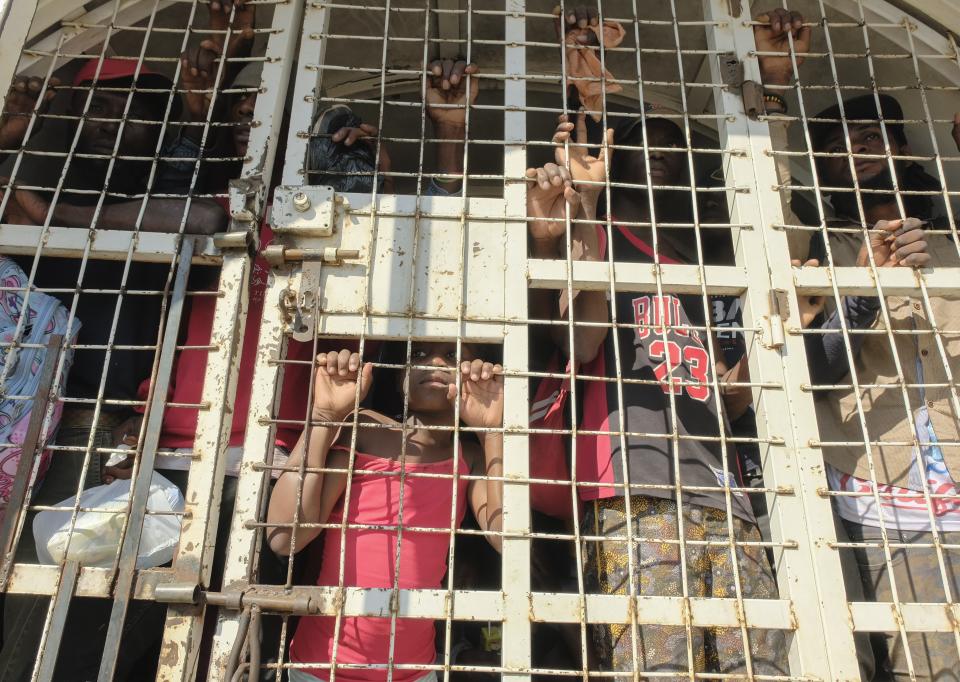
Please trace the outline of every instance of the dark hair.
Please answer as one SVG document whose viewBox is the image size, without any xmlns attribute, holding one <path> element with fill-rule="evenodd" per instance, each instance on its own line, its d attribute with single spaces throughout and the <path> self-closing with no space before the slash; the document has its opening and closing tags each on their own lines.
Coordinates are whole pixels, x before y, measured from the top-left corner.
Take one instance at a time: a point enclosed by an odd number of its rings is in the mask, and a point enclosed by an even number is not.
<svg viewBox="0 0 960 682">
<path fill-rule="evenodd" d="M 385 341 L 380 344 L 375 356 L 369 356 L 364 360 L 370 360 L 382 364 L 395 365 L 399 367 L 377 367 L 374 372 L 373 387 L 363 404 L 382 414 L 400 419 L 402 417 L 404 396 L 402 390 L 402 384 L 405 374 L 404 366 L 407 358 L 407 345 L 405 341 Z M 501 362 L 502 348 L 498 345 L 482 344 L 484 361 Z M 470 346 L 476 347 L 475 343 Z"/>
</svg>

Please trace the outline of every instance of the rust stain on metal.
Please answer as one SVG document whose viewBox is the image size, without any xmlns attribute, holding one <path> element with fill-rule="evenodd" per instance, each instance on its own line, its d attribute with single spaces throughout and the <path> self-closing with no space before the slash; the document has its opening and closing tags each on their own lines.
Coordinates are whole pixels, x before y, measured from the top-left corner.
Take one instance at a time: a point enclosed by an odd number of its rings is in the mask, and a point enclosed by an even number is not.
<svg viewBox="0 0 960 682">
<path fill-rule="evenodd" d="M 178 666 L 180 659 L 180 647 L 173 642 L 168 641 L 163 644 L 158 662 L 161 669 L 165 667 L 174 668 Z"/>
</svg>

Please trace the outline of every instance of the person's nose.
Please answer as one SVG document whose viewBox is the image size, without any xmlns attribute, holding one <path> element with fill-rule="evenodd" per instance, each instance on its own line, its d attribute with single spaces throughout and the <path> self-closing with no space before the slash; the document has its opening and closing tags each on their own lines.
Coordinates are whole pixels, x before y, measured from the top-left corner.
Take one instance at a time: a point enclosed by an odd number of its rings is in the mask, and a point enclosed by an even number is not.
<svg viewBox="0 0 960 682">
<path fill-rule="evenodd" d="M 432 353 L 428 359 L 428 365 L 435 367 L 447 367 L 448 364 L 444 355 L 440 353 Z"/>
</svg>

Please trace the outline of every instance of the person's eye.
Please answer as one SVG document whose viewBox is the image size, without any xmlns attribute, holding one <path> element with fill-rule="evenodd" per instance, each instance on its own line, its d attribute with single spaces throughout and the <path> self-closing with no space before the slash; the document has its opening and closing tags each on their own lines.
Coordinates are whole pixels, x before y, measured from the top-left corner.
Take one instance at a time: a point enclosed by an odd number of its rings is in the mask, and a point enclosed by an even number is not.
<svg viewBox="0 0 960 682">
<path fill-rule="evenodd" d="M 846 151 L 845 147 L 844 147 L 840 145 L 834 145 L 830 150 L 831 153 L 842 153 Z"/>
<path fill-rule="evenodd" d="M 881 139 L 881 137 L 879 133 L 874 132 L 867 135 L 867 141 L 871 141 L 872 142 L 877 141 Z"/>
<path fill-rule="evenodd" d="M 446 353 L 446 358 L 450 360 L 455 361 L 457 355 L 456 350 L 451 350 Z"/>
<path fill-rule="evenodd" d="M 426 357 L 426 351 L 418 349 L 417 350 L 413 350 L 411 354 L 412 358 L 417 359 L 422 359 Z"/>
</svg>

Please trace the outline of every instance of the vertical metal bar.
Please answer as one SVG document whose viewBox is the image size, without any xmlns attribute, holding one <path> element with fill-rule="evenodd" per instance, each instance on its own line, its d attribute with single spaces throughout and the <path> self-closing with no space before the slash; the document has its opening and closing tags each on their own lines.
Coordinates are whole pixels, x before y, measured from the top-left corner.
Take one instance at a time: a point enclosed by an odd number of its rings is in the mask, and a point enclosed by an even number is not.
<svg viewBox="0 0 960 682">
<path fill-rule="evenodd" d="M 34 16 L 38 5 L 38 0 L 8 0 L 0 10 L 0 30 L 3 38 L 0 42 L 0 83 L 4 92 L 12 81 Z"/>
<path fill-rule="evenodd" d="M 244 437 L 243 454 L 237 485 L 236 499 L 225 558 L 223 585 L 251 583 L 258 567 L 261 531 L 244 523 L 249 519 L 258 519 L 267 495 L 271 471 L 258 470 L 256 466 L 270 463 L 274 440 L 274 428 L 271 422 L 277 402 L 278 383 L 282 381 L 280 360 L 283 356 L 283 314 L 278 302 L 287 285 L 288 278 L 277 273 L 265 293 L 264 315 L 261 321 L 246 432 Z M 209 671 L 205 672 L 209 680 L 223 680 L 227 669 L 227 662 L 240 630 L 240 612 L 220 610 L 219 623 L 213 642 Z"/>
<path fill-rule="evenodd" d="M 504 622 L 502 628 L 502 664 L 505 676 L 512 680 L 530 680 L 531 645 L 530 600 L 531 578 L 531 522 L 529 480 L 529 389 L 527 377 L 511 373 L 504 380 L 503 453 L 502 581 Z M 526 39 L 525 0 L 505 0 L 504 161 L 504 178 L 523 179 L 526 169 L 526 82 L 527 68 L 524 44 Z M 526 291 L 527 215 L 525 182 L 508 181 L 504 187 L 507 240 L 505 292 Z M 525 325 L 508 324 L 504 336 L 503 365 L 513 371 L 528 368 L 528 331 Z M 505 296 L 505 311 L 507 319 L 527 320 L 527 296 L 509 295 Z"/>
<path fill-rule="evenodd" d="M 695 244 L 697 255 L 698 278 L 701 285 L 700 295 L 705 326 L 705 342 L 708 359 L 717 357 L 711 319 L 711 309 L 706 289 L 707 283 L 699 223 L 699 209 L 696 191 L 696 173 L 693 154 L 690 150 L 693 144 L 687 99 L 687 86 L 683 75 L 684 68 L 680 46 L 681 41 L 677 20 L 676 0 L 671 0 L 670 4 L 673 21 L 674 38 L 677 49 L 677 63 L 684 139 L 687 147 L 687 159 Z M 743 618 L 743 586 L 734 531 L 734 518 L 729 477 L 724 478 L 724 498 L 729 556 L 740 627 L 741 643 L 743 648 L 747 678 L 754 676 L 749 634 Z M 717 370 L 710 373 L 717 419 L 717 428 L 721 452 L 721 469 L 726 472 L 735 470 L 729 464 L 729 450 L 726 438 L 727 433 L 724 417 L 725 407 L 722 402 Z M 731 15 L 740 14 L 731 7 Z M 681 561 L 686 562 L 685 554 Z M 678 492 L 680 479 L 678 474 Z"/>
<path fill-rule="evenodd" d="M 637 597 L 636 558 L 631 489 L 627 439 L 624 430 L 626 410 L 623 390 L 621 349 L 619 339 L 612 344 L 617 396 L 616 408 L 621 416 L 618 436 L 624 484 L 624 504 L 626 532 L 628 592 L 632 605 Z M 645 110 L 644 79 L 640 49 L 635 52 L 635 61 L 640 119 L 643 141 L 642 151 L 647 198 L 650 211 L 651 246 L 653 250 L 654 272 L 658 299 L 663 300 L 658 228 L 653 188 L 651 183 L 648 124 Z M 618 311 L 615 269 L 616 253 L 612 212 L 608 210 L 605 227 L 607 236 L 607 261 L 610 285 L 609 295 L 611 329 L 608 333 L 617 338 Z M 687 569 L 682 507 L 682 490 L 678 487 L 676 491 L 678 546 L 682 596 L 687 597 Z M 631 633 L 631 655 L 634 667 L 633 679 L 638 681 L 640 630 L 635 607 L 629 610 Z M 688 603 L 685 598 L 684 619 L 689 674 L 694 670 Z M 641 43 L 639 29 L 640 16 L 637 0 L 632 1 L 635 44 L 639 47 Z M 669 395 L 671 422 L 671 433 L 675 436 L 677 431 L 675 401 L 672 391 Z M 612 190 L 608 177 L 605 190 L 608 207 L 612 205 Z M 666 342 L 666 331 L 662 321 L 657 331 Z M 673 382 L 673 368 L 668 364 L 667 382 Z M 679 483 L 678 461 L 674 461 L 674 479 Z M 674 439 L 672 444 L 674 452 L 679 454 L 678 442 Z"/>
<path fill-rule="evenodd" d="M 63 335 L 52 335 L 48 341 L 37 391 L 35 395 L 27 430 L 22 445 L 13 485 L 10 492 L 0 532 L 0 548 L 4 551 L 0 565 L 0 591 L 6 588 L 8 577 L 13 564 L 16 547 L 15 540 L 19 535 L 26 516 L 26 502 L 33 483 L 36 469 L 34 460 L 45 439 L 40 437 L 50 425 L 46 418 L 51 411 L 49 405 L 50 393 L 63 342 Z M 25 317 L 29 308 L 23 308 L 23 314 Z"/>
<path fill-rule="evenodd" d="M 32 679 L 41 682 L 49 682 L 53 678 L 72 595 L 75 589 L 79 573 L 79 562 L 70 560 L 64 564 L 50 610 L 49 619 L 39 646 L 39 659 Z"/>
<path fill-rule="evenodd" d="M 248 254 L 228 253 L 224 258 L 220 278 L 221 297 L 217 303 L 210 346 L 217 348 L 208 355 L 202 402 L 211 406 L 199 414 L 191 473 L 186 498 L 187 511 L 181 535 L 180 551 L 173 567 L 179 579 L 205 585 L 209 582 L 217 531 L 219 509 L 243 334 L 246 327 L 246 304 L 250 265 Z M 299 43 L 305 5 L 314 10 L 313 3 L 287 2 L 275 5 L 272 27 L 265 51 L 262 81 L 265 89 L 258 97 L 253 118 L 261 124 L 251 127 L 248 156 L 240 175 L 262 179 L 261 191 L 268 194 L 294 58 Z M 246 576 L 256 563 L 249 550 L 258 534 L 242 527 L 242 519 L 252 517 L 260 499 L 257 491 L 264 476 L 250 467 L 253 462 L 266 462 L 272 427 L 260 425 L 253 415 L 271 412 L 261 401 L 273 401 L 274 392 L 254 390 L 252 394 L 233 524 L 224 570 L 224 585 Z M 206 612 L 202 607 L 174 605 L 168 608 L 157 680 L 192 680 L 196 674 L 200 641 Z M 275 381 L 277 368 L 270 363 L 274 360 L 281 326 L 278 291 L 283 289 L 275 282 L 267 289 L 264 316 L 266 333 L 262 331 L 254 384 Z M 232 640 L 229 635 L 236 632 L 236 614 L 222 614 L 207 675 L 208 679 L 222 679 Z M 308 107 L 294 106 L 291 110 L 291 130 L 295 132 L 293 117 Z M 238 527 L 243 530 L 234 545 Z M 258 226 L 263 216 L 256 216 Z M 290 140 L 297 139 L 291 131 Z"/>
<path fill-rule="evenodd" d="M 246 253 L 229 253 L 224 257 L 219 284 L 221 294 L 215 309 L 208 357 L 201 403 L 211 406 L 199 413 L 179 547 L 180 551 L 174 561 L 173 569 L 178 581 L 207 585 L 210 576 L 229 437 L 246 316 L 250 259 Z M 157 680 L 185 680 L 194 678 L 197 661 L 199 640 L 203 627 L 204 607 L 176 606 L 168 608 Z"/>
<path fill-rule="evenodd" d="M 142 455 L 134 464 L 135 470 L 131 493 L 130 511 L 122 543 L 119 570 L 114 590 L 114 599 L 99 674 L 99 682 L 110 682 L 114 676 L 126 612 L 130 600 L 142 529 L 164 414 L 170 377 L 176 353 L 177 342 L 194 247 L 194 239 L 186 237 L 182 239 L 169 311 L 165 326 L 156 380 L 151 388 L 152 393 L 148 411 Z"/>
<path fill-rule="evenodd" d="M 782 352 L 758 342 L 749 357 L 751 381 L 783 386 L 784 390 L 755 391 L 759 438 L 768 444 L 763 475 L 766 487 L 792 489 L 794 494 L 780 494 L 771 509 L 771 532 L 776 543 L 797 542 L 797 549 L 784 548 L 779 554 L 777 574 L 781 597 L 790 599 L 796 626 L 791 658 L 791 673 L 835 680 L 854 680 L 860 678 L 847 611 L 835 607 L 846 601 L 838 555 L 830 547 L 836 540 L 830 503 L 817 493 L 826 486 L 821 453 L 808 444 L 816 437 L 816 418 L 812 400 L 799 386 L 809 382 L 802 336 L 788 334 Z M 771 227 L 784 221 L 779 194 L 769 189 L 778 185 L 776 167 L 770 155 L 770 135 L 767 123 L 748 119 L 737 93 L 724 88 L 718 60 L 712 57 L 711 74 L 717 111 L 729 115 L 720 119 L 721 148 L 744 148 L 748 153 L 743 156 L 730 155 L 725 175 L 732 184 L 749 188 L 756 200 L 737 194 L 730 205 L 731 223 L 754 227 L 740 230 L 735 239 L 737 265 L 745 267 L 749 283 L 744 315 L 744 328 L 756 327 L 771 314 L 763 296 L 771 289 L 792 290 L 792 276 L 786 234 Z M 734 52 L 746 68 L 746 77 L 759 81 L 756 60 L 749 57 L 755 47 L 751 24 L 731 15 L 724 0 L 704 0 L 705 19 L 715 23 L 707 27 L 708 48 L 717 52 Z M 796 299 L 792 299 L 789 324 L 798 327 Z"/>
<path fill-rule="evenodd" d="M 317 65 L 323 65 L 328 41 L 327 36 L 331 10 L 324 3 L 305 2 L 306 8 L 298 17 L 303 19 L 291 25 L 289 31 L 299 30 L 300 40 L 297 68 L 292 85 L 294 98 L 301 96 L 303 100 L 294 104 L 289 111 L 289 130 L 283 168 L 282 184 L 287 186 L 307 183 L 305 167 L 306 152 L 312 121 L 317 108 L 316 101 L 322 87 L 323 69 L 317 69 Z"/>
</svg>

